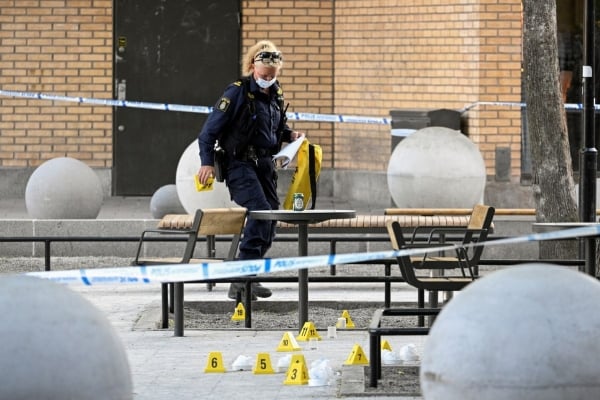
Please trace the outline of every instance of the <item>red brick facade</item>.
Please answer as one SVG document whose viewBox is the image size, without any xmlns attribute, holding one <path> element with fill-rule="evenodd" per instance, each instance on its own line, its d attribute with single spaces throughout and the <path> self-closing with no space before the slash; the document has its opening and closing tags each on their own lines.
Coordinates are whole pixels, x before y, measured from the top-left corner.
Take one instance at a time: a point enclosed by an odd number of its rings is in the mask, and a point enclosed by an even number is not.
<svg viewBox="0 0 600 400">
<path fill-rule="evenodd" d="M 388 117 L 391 109 L 460 109 L 476 102 L 521 102 L 521 2 L 517 0 L 385 0 L 363 1 L 273 0 L 269 1 L 242 1 L 242 51 L 258 39 L 272 39 L 283 51 L 285 59 L 284 69 L 280 78 L 291 104 L 289 111 L 316 113 Z M 56 93 L 61 95 L 104 98 L 112 98 L 112 0 L 34 0 L 0 1 L 0 88 L 7 90 Z M 94 167 L 108 168 L 112 166 L 112 108 L 2 97 L 0 101 L 0 167 L 33 167 L 51 158 L 65 156 L 77 158 Z M 364 170 L 385 171 L 390 151 L 390 127 L 359 124 L 293 122 L 294 128 L 307 131 L 312 139 L 324 147 L 324 167 Z M 463 115 L 468 123 L 468 134 L 481 150 L 490 176 L 494 173 L 495 147 L 510 147 L 512 151 L 512 176 L 520 174 L 520 110 L 503 106 L 476 106 Z"/>
</svg>

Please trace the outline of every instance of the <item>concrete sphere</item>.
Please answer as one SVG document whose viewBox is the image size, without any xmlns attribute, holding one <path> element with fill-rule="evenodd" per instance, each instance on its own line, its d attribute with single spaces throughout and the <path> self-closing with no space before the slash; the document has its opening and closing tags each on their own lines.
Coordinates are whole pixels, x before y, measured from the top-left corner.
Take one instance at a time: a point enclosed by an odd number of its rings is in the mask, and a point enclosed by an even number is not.
<svg viewBox="0 0 600 400">
<path fill-rule="evenodd" d="M 195 187 L 194 176 L 198 171 L 201 166 L 201 161 L 199 155 L 199 148 L 197 140 L 194 140 L 185 150 L 180 158 L 176 172 L 176 186 L 179 199 L 185 210 L 189 213 L 194 213 L 198 209 L 230 207 L 236 207 L 235 203 L 231 201 L 229 192 L 224 182 L 215 182 L 213 185 L 213 190 L 198 192 Z"/>
<path fill-rule="evenodd" d="M 408 208 L 471 208 L 477 204 L 482 203 L 486 180 L 486 173 L 484 161 L 476 145 L 458 131 L 443 127 L 429 127 L 417 131 L 400 142 L 393 151 L 388 165 L 387 180 L 391 196 L 397 207 Z"/>
<path fill-rule="evenodd" d="M 175 184 L 168 184 L 170 185 L 165 185 L 159 188 L 153 195 L 150 202 L 150 208 L 153 218 L 159 219 L 163 217 L 167 214 L 182 214 L 186 212 L 181 203 L 178 196 L 176 186 Z"/>
<path fill-rule="evenodd" d="M 579 400 L 600 398 L 600 375 L 598 369 L 600 354 L 600 316 L 597 311 L 600 303 L 600 283 L 589 276 L 563 267 L 541 264 L 528 264 L 494 273 L 471 284 L 450 301 L 437 318 L 425 343 L 420 373 L 421 387 L 425 400 Z"/>
<path fill-rule="evenodd" d="M 0 324 L 0 366 L 1 374 L 0 399 L 24 399 L 57 400 L 71 399 L 94 400 L 115 399 L 124 400 L 133 398 L 132 381 L 127 357 L 121 341 L 105 316 L 83 297 L 62 285 L 34 277 L 5 275 L 0 278 L 0 314 L 6 317 L 4 323 Z"/>
<path fill-rule="evenodd" d="M 27 182 L 25 195 L 26 207 L 30 217 L 36 219 L 95 219 L 99 214 L 103 199 L 102 185 L 98 176 L 89 166 L 78 160 L 66 157 L 62 157 L 49 160 L 40 165 L 33 173 Z"/>
</svg>

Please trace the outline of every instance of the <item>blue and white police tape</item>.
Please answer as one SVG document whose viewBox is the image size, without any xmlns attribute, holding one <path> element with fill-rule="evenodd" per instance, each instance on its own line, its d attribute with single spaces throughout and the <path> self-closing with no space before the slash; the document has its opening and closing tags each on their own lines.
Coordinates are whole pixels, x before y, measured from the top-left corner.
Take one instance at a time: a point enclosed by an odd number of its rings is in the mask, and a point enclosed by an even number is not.
<svg viewBox="0 0 600 400">
<path fill-rule="evenodd" d="M 24 98 L 53 101 L 75 102 L 76 103 L 116 107 L 139 108 L 166 111 L 175 111 L 206 114 L 211 113 L 214 107 L 202 106 L 196 106 L 176 104 L 146 102 L 122 100 L 100 99 L 66 96 L 33 92 L 26 92 L 3 90 L 0 89 L 0 96 Z M 286 115 L 289 120 L 297 120 L 327 122 L 338 122 L 368 124 L 389 125 L 391 120 L 384 118 L 372 117 L 304 113 L 288 112 Z"/>
<path fill-rule="evenodd" d="M 330 265 L 349 264 L 373 260 L 423 254 L 456 249 L 456 245 L 445 245 L 433 248 L 418 248 L 395 251 L 325 255 L 236 261 L 213 263 L 166 265 L 88 269 L 26 273 L 26 275 L 48 279 L 59 283 L 92 285 L 109 284 L 147 284 L 167 282 L 179 282 L 228 278 L 319 267 Z M 484 246 L 496 246 L 546 240 L 566 239 L 593 236 L 600 236 L 600 224 L 592 223 L 586 226 L 543 233 L 533 234 L 489 241 L 482 243 L 475 243 L 467 247 Z"/>
<path fill-rule="evenodd" d="M 460 111 L 461 114 L 468 111 L 473 108 L 480 106 L 492 106 L 511 107 L 526 108 L 528 104 L 517 102 L 494 102 L 483 101 L 479 102 L 475 102 L 471 104 L 466 106 L 462 109 Z M 583 104 L 573 103 L 565 103 L 564 106 L 565 109 L 583 110 Z M 595 105 L 595 110 L 600 110 L 600 105 Z"/>
<path fill-rule="evenodd" d="M 56 101 L 72 102 L 84 104 L 119 107 L 137 108 L 167 111 L 174 111 L 207 114 L 211 113 L 214 107 L 149 102 L 90 98 L 66 96 L 36 92 L 27 92 L 4 90 L 0 90 L 0 96 Z M 309 113 L 287 112 L 288 120 L 340 123 L 372 124 L 379 125 L 391 125 L 391 119 L 378 117 Z M 522 108 L 526 107 L 526 103 L 512 102 L 473 102 L 460 110 L 461 114 L 475 107 L 489 105 L 493 106 L 512 107 L 518 107 Z M 570 109 L 584 109 L 582 104 L 570 104 L 565 104 L 565 108 Z M 600 105 L 596 105 L 595 109 L 600 110 Z"/>
<path fill-rule="evenodd" d="M 176 111 L 208 114 L 212 111 L 212 107 L 198 106 L 194 106 L 175 104 L 158 103 L 134 101 L 90 98 L 66 96 L 51 94 L 27 92 L 0 90 L 0 95 L 10 97 L 26 98 L 53 101 L 59 101 L 106 106 L 110 106 L 149 109 L 167 111 Z"/>
</svg>

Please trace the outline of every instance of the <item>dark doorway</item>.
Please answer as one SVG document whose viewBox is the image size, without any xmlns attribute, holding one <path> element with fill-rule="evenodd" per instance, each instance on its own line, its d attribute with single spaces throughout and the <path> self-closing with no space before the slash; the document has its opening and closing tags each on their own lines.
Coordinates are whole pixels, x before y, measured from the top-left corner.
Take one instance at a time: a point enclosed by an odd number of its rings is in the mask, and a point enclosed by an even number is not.
<svg viewBox="0 0 600 400">
<path fill-rule="evenodd" d="M 114 97 L 122 100 L 191 105 L 212 106 L 227 85 L 239 76 L 240 32 L 240 0 L 199 1 L 195 0 L 114 0 L 114 72 L 115 82 Z M 115 107 L 113 114 L 113 195 L 151 195 L 161 186 L 175 183 L 177 163 L 185 148 L 195 139 L 207 116 L 202 114 L 119 107 Z"/>
</svg>

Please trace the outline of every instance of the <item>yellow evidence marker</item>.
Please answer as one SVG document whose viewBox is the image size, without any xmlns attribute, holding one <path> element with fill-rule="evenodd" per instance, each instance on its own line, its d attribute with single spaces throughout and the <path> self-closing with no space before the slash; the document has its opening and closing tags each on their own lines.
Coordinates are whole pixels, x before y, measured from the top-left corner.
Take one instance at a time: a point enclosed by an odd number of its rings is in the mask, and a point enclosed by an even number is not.
<svg viewBox="0 0 600 400">
<path fill-rule="evenodd" d="M 222 356 L 221 352 L 215 351 L 209 353 L 206 367 L 204 371 L 206 373 L 223 373 L 226 371 L 224 367 Z"/>
<path fill-rule="evenodd" d="M 240 302 L 235 308 L 234 312 L 231 319 L 233 321 L 241 321 L 245 320 L 245 309 L 244 304 Z"/>
<path fill-rule="evenodd" d="M 305 359 L 301 353 L 293 355 L 288 369 L 286 374 L 286 378 L 284 382 L 285 385 L 303 385 L 308 384 L 309 379 L 308 372 Z"/>
<path fill-rule="evenodd" d="M 291 332 L 285 332 L 277 348 L 278 353 L 279 352 L 292 351 L 297 351 L 301 350 L 301 348 L 294 337 Z"/>
<path fill-rule="evenodd" d="M 344 310 L 343 309 L 342 316 L 340 316 L 346 320 L 346 327 L 347 329 L 351 329 L 355 328 L 355 325 L 348 311 L 349 310 Z"/>
<path fill-rule="evenodd" d="M 353 347 L 352 352 L 344 363 L 344 365 L 367 365 L 370 363 L 369 362 L 361 346 L 357 344 L 356 343 Z"/>
<path fill-rule="evenodd" d="M 318 333 L 316 328 L 315 327 L 313 322 L 309 321 L 305 322 L 303 327 L 300 332 L 300 334 L 295 338 L 299 341 L 307 341 L 312 338 L 316 338 L 317 340 L 321 340 L 321 337 Z"/>
<path fill-rule="evenodd" d="M 252 370 L 254 374 L 274 374 L 275 372 L 272 367 L 269 353 L 258 353 L 256 359 L 255 366 Z"/>
</svg>

